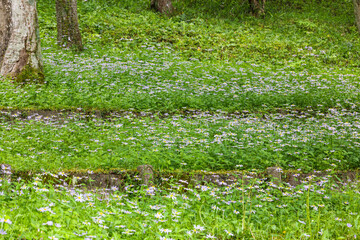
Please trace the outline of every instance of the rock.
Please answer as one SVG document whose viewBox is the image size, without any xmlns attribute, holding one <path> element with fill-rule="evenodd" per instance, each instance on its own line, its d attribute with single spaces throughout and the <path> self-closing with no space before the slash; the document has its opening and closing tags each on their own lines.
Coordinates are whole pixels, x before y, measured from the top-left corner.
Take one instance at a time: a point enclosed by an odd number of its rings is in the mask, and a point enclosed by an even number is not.
<svg viewBox="0 0 360 240">
<path fill-rule="evenodd" d="M 150 165 L 141 165 L 137 167 L 137 170 L 140 174 L 141 180 L 142 178 L 143 184 L 144 184 L 148 186 L 152 184 L 154 179 L 154 174 L 153 167 Z"/>
<path fill-rule="evenodd" d="M 269 167 L 266 169 L 267 175 L 271 178 L 272 178 L 273 183 L 278 184 L 281 182 L 281 175 L 282 169 L 278 167 Z"/>
</svg>

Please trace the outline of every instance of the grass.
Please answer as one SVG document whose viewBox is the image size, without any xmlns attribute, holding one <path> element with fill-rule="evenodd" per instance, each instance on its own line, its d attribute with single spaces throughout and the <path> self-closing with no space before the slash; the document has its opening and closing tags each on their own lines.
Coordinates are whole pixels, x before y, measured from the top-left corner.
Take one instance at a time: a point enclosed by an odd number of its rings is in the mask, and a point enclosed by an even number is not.
<svg viewBox="0 0 360 240">
<path fill-rule="evenodd" d="M 135 52 L 119 56 L 113 55 L 101 56 L 101 52 L 93 52 L 94 56 L 88 56 L 84 53 L 74 57 L 69 51 L 64 53 L 57 51 L 45 53 L 48 72 L 46 85 L 28 85 L 21 88 L 8 82 L 1 82 L 0 103 L 1 107 L 11 107 L 15 109 L 72 109 L 81 108 L 89 110 L 125 110 L 134 109 L 138 111 L 144 110 L 170 112 L 186 109 L 208 110 L 212 111 L 220 109 L 230 112 L 244 110 L 253 111 L 270 110 L 276 108 L 285 108 L 289 106 L 300 109 L 306 109 L 310 107 L 315 110 L 320 109 L 325 111 L 329 108 L 344 108 L 358 111 L 359 101 L 359 86 L 358 75 L 337 70 L 330 70 L 316 73 L 306 70 L 296 71 L 288 66 L 277 70 L 259 65 L 249 65 L 241 63 L 216 63 L 212 64 L 195 61 L 184 61 L 172 55 L 170 49 L 150 48 L 136 56 Z"/>
<path fill-rule="evenodd" d="M 143 164 L 152 164 L 156 170 L 172 170 L 181 168 L 188 170 L 226 170 L 241 169 L 264 169 L 271 166 L 277 166 L 287 169 L 300 169 L 304 171 L 323 170 L 336 166 L 338 170 L 356 169 L 359 165 L 359 136 L 357 132 L 359 125 L 358 115 L 347 111 L 339 112 L 333 109 L 331 114 L 322 114 L 311 111 L 303 113 L 293 111 L 287 114 L 250 114 L 226 115 L 222 113 L 212 114 L 201 112 L 192 112 L 188 114 L 169 116 L 144 112 L 137 115 L 131 112 L 113 113 L 103 120 L 92 114 L 79 113 L 75 114 L 64 113 L 44 118 L 40 115 L 3 112 L 1 119 L 5 121 L 0 124 L 0 139 L 2 143 L 0 150 L 0 161 L 10 165 L 17 170 L 39 170 L 43 169 L 57 171 L 69 169 L 104 169 L 119 168 L 130 169 Z"/>
<path fill-rule="evenodd" d="M 38 0 L 39 20 L 46 79 L 44 84 L 21 84 L 0 80 L 0 162 L 8 164 L 16 171 L 39 173 L 35 179 L 9 179 L 6 166 L 2 165 L 0 189 L 0 235 L 7 239 L 284 239 L 355 239 L 359 231 L 359 181 L 340 182 L 334 174 L 335 170 L 359 169 L 359 93 L 360 39 L 355 25 L 351 1 L 277 0 L 268 2 L 264 19 L 250 16 L 247 1 L 223 0 L 172 0 L 177 12 L 171 17 L 162 16 L 149 9 L 149 1 L 111 0 L 86 0 L 78 2 L 80 26 L 85 46 L 83 53 L 56 47 L 55 0 Z M 94 191 L 86 190 L 64 174 L 68 170 L 88 172 L 89 182 L 94 172 L 112 169 L 133 169 L 142 164 L 151 164 L 162 177 L 157 186 L 143 186 L 137 176 L 129 182 Z M 230 181 L 204 184 L 190 183 L 175 177 L 167 178 L 161 173 L 197 170 L 251 170 L 247 176 Z M 298 186 L 254 178 L 255 172 L 271 166 L 298 172 L 328 171 L 329 175 L 322 177 L 309 177 Z"/>
<path fill-rule="evenodd" d="M 310 4 L 294 2 L 289 10 L 282 8 L 280 2 L 268 4 L 268 15 L 263 19 L 257 19 L 246 13 L 246 3 L 233 10 L 227 5 L 216 14 L 208 6 L 192 1 L 174 3 L 179 11 L 171 18 L 161 16 L 149 10 L 146 2 L 105 2 L 85 1 L 79 3 L 79 14 L 86 50 L 80 53 L 57 48 L 55 37 L 54 1 L 39 1 L 40 23 L 47 84 L 30 84 L 20 85 L 6 81 L 0 82 L 0 108 L 7 110 L 38 110 L 99 112 L 103 115 L 115 111 L 148 112 L 149 116 L 129 119 L 113 116 L 113 121 L 93 120 L 89 115 L 63 123 L 51 118 L 43 122 L 18 120 L 7 122 L 8 114 L 3 115 L 2 129 L 9 130 L 3 132 L 0 159 L 18 169 L 36 169 L 59 170 L 65 169 L 130 168 L 145 163 L 151 164 L 158 169 L 175 169 L 185 162 L 188 169 L 230 170 L 241 164 L 246 169 L 280 166 L 285 169 L 322 170 L 335 163 L 342 170 L 359 168 L 358 149 L 359 73 L 357 68 L 358 38 L 350 13 L 351 4 L 323 3 L 314 7 Z M 210 116 L 198 116 L 193 119 L 181 115 L 186 111 L 205 112 Z M 194 15 L 193 8 L 202 9 L 201 15 Z M 236 10 L 240 15 L 225 14 Z M 167 117 L 161 120 L 157 118 L 159 114 Z M 219 2 L 210 2 L 213 8 Z M 345 42 L 349 48 L 342 47 Z"/>
<path fill-rule="evenodd" d="M 232 182 L 223 182 L 221 186 L 209 184 L 190 185 L 186 182 L 175 178 L 170 179 L 162 178 L 163 183 L 159 188 L 142 186 L 134 179 L 134 184 L 124 186 L 120 189 L 116 186 L 99 191 L 91 192 L 66 185 L 64 173 L 52 174 L 56 185 L 46 184 L 44 180 L 50 173 L 44 172 L 32 180 L 27 182 L 20 180 L 9 183 L 2 181 L 0 200 L 0 234 L 9 239 L 17 238 L 26 239 L 38 238 L 43 239 L 191 239 L 314 239 L 355 239 L 359 228 L 359 200 L 358 181 L 347 183 L 339 183 L 330 175 L 320 178 L 310 176 L 300 186 L 279 185 L 254 178 L 251 173 L 243 178 Z"/>
<path fill-rule="evenodd" d="M 269 3 L 267 16 L 263 19 L 258 19 L 248 16 L 246 3 L 233 10 L 230 0 L 217 15 L 199 3 L 193 1 L 173 3 L 178 7 L 178 14 L 171 18 L 163 17 L 148 10 L 146 1 L 130 2 L 125 1 L 117 2 L 84 1 L 79 3 L 79 11 L 82 33 L 87 50 L 79 54 L 56 48 L 56 25 L 53 1 L 43 0 L 39 2 L 41 34 L 47 81 L 46 85 L 34 85 L 21 87 L 7 82 L 0 82 L 0 106 L 21 109 L 77 109 L 126 110 L 130 109 L 172 112 L 184 109 L 237 111 L 242 110 L 254 111 L 284 108 L 291 104 L 300 109 L 305 109 L 309 106 L 314 109 L 343 108 L 357 110 L 359 103 L 358 92 L 359 40 L 354 23 L 351 3 L 344 4 L 336 2 L 331 5 L 323 3 L 314 7 L 309 3 L 292 3 L 291 11 L 282 7 L 280 2 Z M 230 11 L 237 11 L 239 15 L 224 17 Z M 202 10 L 201 14 L 195 15 L 192 6 Z M 214 7 L 219 3 L 214 1 L 210 6 Z"/>
</svg>

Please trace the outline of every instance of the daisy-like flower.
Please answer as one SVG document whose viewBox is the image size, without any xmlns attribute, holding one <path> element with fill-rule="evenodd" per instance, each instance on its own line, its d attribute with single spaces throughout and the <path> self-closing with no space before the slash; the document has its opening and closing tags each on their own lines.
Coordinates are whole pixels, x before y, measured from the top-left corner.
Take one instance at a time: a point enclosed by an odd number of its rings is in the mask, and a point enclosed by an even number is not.
<svg viewBox="0 0 360 240">
<path fill-rule="evenodd" d="M 38 211 L 43 212 L 47 211 L 46 208 L 41 208 L 37 209 Z"/>
<path fill-rule="evenodd" d="M 123 225 L 118 225 L 120 226 L 115 226 L 115 228 L 125 228 L 127 226 Z"/>
<path fill-rule="evenodd" d="M 76 196 L 75 199 L 76 202 L 84 202 L 85 200 L 82 195 L 81 196 L 80 194 Z"/>
<path fill-rule="evenodd" d="M 172 232 L 173 231 L 169 229 L 165 229 L 161 228 L 159 229 L 161 233 L 165 233 L 168 234 Z"/>
<path fill-rule="evenodd" d="M 211 208 L 214 210 L 220 210 L 220 208 L 218 206 L 214 205 L 213 204 Z"/>
<path fill-rule="evenodd" d="M 189 200 L 189 197 L 184 194 L 182 194 L 182 198 L 185 200 Z"/>
<path fill-rule="evenodd" d="M 174 218 L 178 218 L 181 213 L 174 209 L 172 209 L 172 214 Z"/>
<path fill-rule="evenodd" d="M 1 222 L 7 223 L 11 225 L 12 223 L 13 222 L 9 219 L 1 218 L 0 221 Z"/>
<path fill-rule="evenodd" d="M 161 206 L 157 205 L 152 206 L 154 205 L 150 205 L 149 207 L 154 210 L 158 210 L 161 209 Z"/>
<path fill-rule="evenodd" d="M 63 172 L 59 172 L 58 175 L 62 176 L 66 176 L 68 175 Z"/>
<path fill-rule="evenodd" d="M 136 232 L 135 230 L 127 229 L 123 232 L 122 233 L 122 234 L 131 235 L 135 234 L 133 233 Z"/>
<path fill-rule="evenodd" d="M 204 237 L 207 239 L 216 239 L 216 237 L 211 234 L 208 234 Z"/>
<path fill-rule="evenodd" d="M 169 199 L 175 200 L 176 198 L 176 194 L 174 193 L 170 193 L 170 194 L 165 197 L 167 198 L 171 198 Z"/>
<path fill-rule="evenodd" d="M 210 189 L 209 187 L 205 186 L 201 186 L 201 190 L 204 191 L 206 191 Z"/>
<path fill-rule="evenodd" d="M 159 212 L 155 214 L 155 218 L 160 219 L 164 217 L 160 212 Z"/>
<path fill-rule="evenodd" d="M 230 236 L 234 236 L 234 234 L 227 230 L 224 230 L 225 232 L 226 233 Z"/>
<path fill-rule="evenodd" d="M 99 217 L 92 217 L 94 222 L 98 224 L 101 224 L 105 221 L 103 220 Z"/>
<path fill-rule="evenodd" d="M 306 225 L 306 223 L 304 221 L 299 220 L 297 221 L 303 224 Z"/>
<path fill-rule="evenodd" d="M 205 228 L 199 225 L 194 225 L 194 232 L 200 232 L 205 230 Z"/>
</svg>

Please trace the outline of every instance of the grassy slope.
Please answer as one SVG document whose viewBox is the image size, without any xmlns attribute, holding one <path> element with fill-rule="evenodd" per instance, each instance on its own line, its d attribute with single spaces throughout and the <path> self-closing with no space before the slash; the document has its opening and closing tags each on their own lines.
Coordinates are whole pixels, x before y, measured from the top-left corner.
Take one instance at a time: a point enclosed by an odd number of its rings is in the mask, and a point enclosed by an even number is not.
<svg viewBox="0 0 360 240">
<path fill-rule="evenodd" d="M 243 164 L 245 168 L 264 167 L 272 161 L 284 167 L 293 164 L 297 167 L 324 168 L 345 168 L 358 164 L 358 136 L 357 95 L 358 37 L 353 25 L 351 4 L 340 2 L 310 10 L 302 1 L 279 1 L 278 5 L 292 5 L 283 9 L 270 5 L 266 21 L 247 17 L 244 5 L 227 0 L 223 6 L 213 1 L 201 3 L 186 1 L 186 11 L 171 19 L 160 17 L 146 9 L 148 1 L 109 1 L 101 7 L 98 1 L 80 2 L 81 25 L 88 51 L 75 57 L 71 52 L 57 49 L 54 44 L 55 29 L 53 1 L 40 0 L 40 19 L 49 85 L 19 87 L 7 82 L 0 82 L 0 106 L 20 108 L 89 108 L 112 109 L 130 108 L 172 111 L 187 106 L 204 109 L 263 109 L 264 114 L 249 115 L 245 118 L 227 117 L 221 114 L 208 116 L 197 113 L 192 116 L 175 116 L 161 120 L 156 116 L 137 118 L 116 116 L 112 121 L 102 122 L 90 115 L 67 116 L 67 120 L 56 118 L 41 119 L 35 115 L 0 113 L 0 161 L 12 164 L 15 169 L 37 170 L 43 168 L 54 170 L 62 168 L 132 167 L 140 161 L 157 161 L 156 169 L 178 167 L 181 162 L 187 162 L 189 167 L 214 169 Z M 62 178 L 56 189 L 41 182 L 50 174 L 45 172 L 31 183 L 1 181 L 0 187 L 1 235 L 11 238 L 77 239 L 81 236 L 88 238 L 143 239 L 180 239 L 192 232 L 192 238 L 245 239 L 355 239 L 360 227 L 358 210 L 359 194 L 357 182 L 338 184 L 333 177 L 311 178 L 296 188 L 253 180 L 250 173 L 245 183 L 239 180 L 222 189 L 212 185 L 188 189 L 186 184 L 164 178 L 161 188 L 138 188 L 138 184 L 127 186 L 119 192 L 114 187 L 104 195 L 90 194 L 60 186 L 64 183 Z M 312 112 L 299 113 L 293 109 L 309 105 L 322 111 L 334 106 L 342 110 L 330 109 L 328 115 Z M 288 115 L 265 113 L 276 107 L 287 108 Z M 233 105 L 234 99 L 225 94 L 239 94 L 243 105 Z M 191 91 L 194 95 L 202 93 L 210 96 L 202 97 L 185 96 L 179 91 Z M 165 84 L 178 90 L 172 93 L 162 92 Z M 315 50 L 296 51 L 311 45 Z M 269 90 L 267 98 L 256 93 Z M 182 150 L 175 155 L 168 155 L 178 147 Z M 175 1 L 180 13 L 183 6 Z M 161 104 L 168 97 L 171 104 Z M 239 86 L 244 86 L 243 92 L 235 89 Z M 202 151 L 212 152 L 211 158 Z M 301 55 L 306 58 L 293 57 L 292 54 Z M 130 89 L 130 93 L 122 95 L 124 90 Z M 131 160 L 120 162 L 121 157 Z M 130 37 L 134 41 L 121 41 Z M 235 64 L 241 60 L 248 63 Z M 171 167 L 164 159 L 172 162 Z M 176 73 L 181 76 L 171 78 Z M 238 157 L 228 157 L 235 153 Z"/>
<path fill-rule="evenodd" d="M 268 110 L 274 108 L 285 108 L 290 105 L 302 109 L 309 107 L 325 110 L 332 107 L 353 108 L 358 106 L 358 93 L 359 39 L 354 23 L 351 3 L 345 4 L 341 2 L 312 5 L 305 2 L 277 2 L 268 4 L 268 13 L 264 20 L 249 16 L 246 4 L 235 4 L 229 1 L 222 5 L 214 1 L 206 4 L 192 1 L 176 2 L 178 13 L 172 18 L 162 17 L 148 9 L 147 1 L 132 2 L 128 1 L 84 1 L 79 3 L 80 25 L 87 50 L 80 54 L 58 49 L 55 42 L 56 26 L 53 1 L 43 0 L 39 2 L 41 34 L 46 66 L 47 86 L 28 86 L 21 88 L 5 82 L 0 83 L 0 107 L 42 109 L 74 109 L 79 107 L 89 109 L 125 109 L 175 111 L 184 108 L 211 110 L 221 109 L 232 112 L 238 110 Z"/>
<path fill-rule="evenodd" d="M 35 115 L 29 116 L 28 122 L 11 116 L 11 122 L 0 123 L 0 162 L 5 162 L 17 170 L 101 169 L 119 168 L 130 169 L 143 164 L 152 164 L 156 169 L 217 170 L 244 169 L 263 169 L 275 165 L 285 169 L 302 169 L 303 171 L 322 170 L 333 168 L 344 170 L 358 168 L 360 154 L 358 138 L 359 116 L 344 112 L 334 112 L 319 119 L 305 115 L 287 114 L 286 116 L 277 114 L 263 116 L 259 115 L 236 116 L 196 114 L 159 119 L 157 115 L 150 115 L 140 118 L 131 113 L 124 115 L 114 115 L 106 121 L 100 121 L 90 115 L 79 114 L 52 118 L 42 119 Z M 0 120 L 6 118 L 0 116 Z"/>
<path fill-rule="evenodd" d="M 226 0 L 223 9 L 219 8 L 220 2 L 212 1 L 203 6 L 200 1 L 182 1 L 182 5 L 175 1 L 178 8 L 178 14 L 171 19 L 161 17 L 147 9 L 147 1 L 131 2 L 131 9 L 127 10 L 127 1 L 116 1 L 99 4 L 99 1 L 86 1 L 79 5 L 82 31 L 87 42 L 123 49 L 125 45 L 137 50 L 144 43 L 160 43 L 164 46 L 169 46 L 186 59 L 193 57 L 203 60 L 211 60 L 217 62 L 224 60 L 254 62 L 269 65 L 285 65 L 298 66 L 307 62 L 302 60 L 298 50 L 312 47 L 318 54 L 322 49 L 326 53 L 309 62 L 320 68 L 324 66 L 346 66 L 355 67 L 359 66 L 359 40 L 354 21 L 352 4 L 340 2 L 317 4 L 307 4 L 305 0 L 299 5 L 289 3 L 273 2 L 268 3 L 268 15 L 263 19 L 257 19 L 250 16 L 247 12 L 247 4 L 237 5 Z M 54 25 L 44 24 L 43 29 L 54 30 Z M 131 44 L 125 43 L 120 39 L 134 39 Z M 51 18 L 46 18 L 48 24 Z"/>
<path fill-rule="evenodd" d="M 209 117 L 201 127 L 212 133 L 208 136 L 204 133 L 199 134 L 194 126 L 200 123 L 195 121 L 182 125 L 186 119 L 175 120 L 188 132 L 179 133 L 168 118 L 165 123 L 148 119 L 134 120 L 135 126 L 129 124 L 120 132 L 113 123 L 105 134 L 99 131 L 103 126 L 86 121 L 87 131 L 82 128 L 83 121 L 70 121 L 65 127 L 33 122 L 29 125 L 22 122 L 11 123 L 4 120 L 1 125 L 2 150 L 0 156 L 1 161 L 12 164 L 16 169 L 99 168 L 125 167 L 130 168 L 137 164 L 150 163 L 159 168 L 178 168 L 182 162 L 188 163 L 187 169 L 234 169 L 238 164 L 248 168 L 264 168 L 275 164 L 285 168 L 325 169 L 335 162 L 342 169 L 358 167 L 357 148 L 357 114 L 343 117 L 344 109 L 355 113 L 359 108 L 359 36 L 353 23 L 352 6 L 341 2 L 319 4 L 314 8 L 305 2 L 293 2 L 287 7 L 283 7 L 285 2 L 269 3 L 266 19 L 257 19 L 248 15 L 246 4 L 234 5 L 229 1 L 220 10 L 216 2 L 204 4 L 192 1 L 174 2 L 179 12 L 172 18 L 163 17 L 149 10 L 146 1 L 85 1 L 79 2 L 80 23 L 87 50 L 82 53 L 74 53 L 68 50 L 58 49 L 55 42 L 56 28 L 54 13 L 54 1 L 40 0 L 39 9 L 42 43 L 48 84 L 19 86 L 8 82 L 0 82 L 0 106 L 4 108 L 31 109 L 100 109 L 105 111 L 127 109 L 170 112 L 180 112 L 186 108 L 201 110 L 237 112 L 247 110 L 259 114 L 251 117 L 250 122 L 271 112 L 304 110 L 312 116 L 321 112 L 331 113 L 329 119 L 317 114 L 309 120 L 298 119 L 291 117 L 284 122 L 263 119 L 260 126 L 256 122 L 248 126 L 232 126 L 232 121 L 216 123 Z M 147 128 L 143 121 L 153 123 L 156 129 L 141 137 Z M 178 137 L 170 147 L 163 144 L 167 139 L 166 134 Z M 186 139 L 207 140 L 198 145 L 195 140 L 178 151 Z M 235 148 L 232 142 L 246 145 L 246 150 Z M 252 131 L 263 126 L 267 129 L 264 133 Z M 224 138 L 223 144 L 216 144 L 219 136 Z M 239 135 L 235 136 L 223 134 L 229 131 Z M 130 129 L 139 126 L 140 132 Z M 126 120 L 120 119 L 118 124 L 124 124 Z M 84 144 L 92 147 L 83 149 Z M 287 131 L 284 125 L 291 125 Z M 300 134 L 295 132 L 302 127 Z M 80 153 L 73 149 L 82 149 Z"/>
</svg>

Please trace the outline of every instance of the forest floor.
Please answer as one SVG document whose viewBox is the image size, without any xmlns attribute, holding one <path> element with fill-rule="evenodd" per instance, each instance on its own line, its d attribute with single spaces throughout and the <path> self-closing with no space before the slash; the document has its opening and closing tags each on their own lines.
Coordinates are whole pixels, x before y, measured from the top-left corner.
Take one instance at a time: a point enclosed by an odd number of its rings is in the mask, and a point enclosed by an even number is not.
<svg viewBox="0 0 360 240">
<path fill-rule="evenodd" d="M 177 11 L 173 17 L 162 16 L 150 10 L 148 1 L 78 1 L 79 19 L 85 50 L 80 52 L 56 47 L 55 1 L 51 0 L 38 0 L 40 33 L 45 66 L 46 84 L 21 84 L 0 80 L 0 158 L 4 179 L 1 183 L 0 233 L 14 239 L 212 239 L 354 239 L 360 234 L 360 195 L 358 178 L 338 179 L 338 171 L 356 171 L 360 165 L 360 96 L 360 38 L 355 25 L 351 1 L 322 2 L 315 4 L 305 1 L 275 1 L 268 3 L 265 18 L 256 18 L 250 15 L 246 3 L 236 4 L 232 1 L 173 1 Z M 117 185 L 110 179 L 104 189 L 93 192 L 84 189 L 80 183 L 92 180 L 97 172 L 110 173 L 132 170 L 149 163 L 159 175 L 155 186 L 143 186 L 139 175 L 131 175 L 128 181 Z M 308 173 L 298 186 L 253 176 L 269 167 L 277 167 L 278 171 L 296 178 L 303 173 Z M 220 173 L 229 173 L 230 178 L 214 182 L 195 182 L 180 177 L 191 172 L 204 172 L 215 177 Z M 9 165 L 21 178 L 8 182 Z M 84 173 L 81 177 L 70 176 L 69 172 Z M 242 172 L 240 177 L 233 172 Z"/>
</svg>

